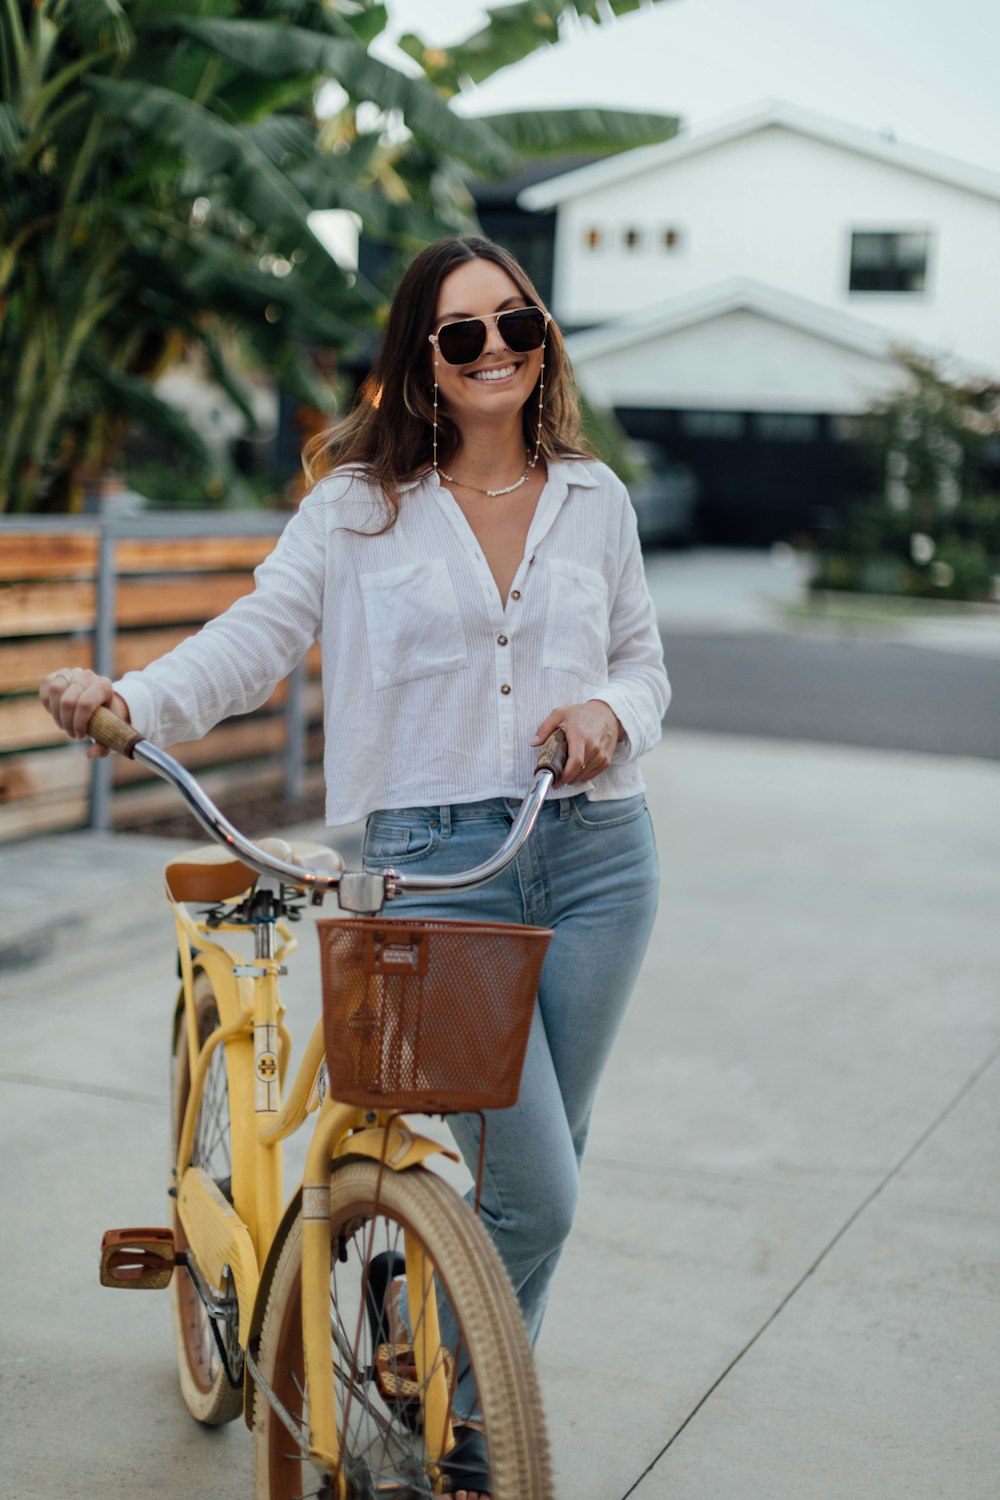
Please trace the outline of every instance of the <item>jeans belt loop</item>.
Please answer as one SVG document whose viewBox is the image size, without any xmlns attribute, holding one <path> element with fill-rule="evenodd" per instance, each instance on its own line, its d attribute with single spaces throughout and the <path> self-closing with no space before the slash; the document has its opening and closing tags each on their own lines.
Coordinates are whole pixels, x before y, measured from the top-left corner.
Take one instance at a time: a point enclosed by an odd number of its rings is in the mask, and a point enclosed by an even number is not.
<svg viewBox="0 0 1000 1500">
<path fill-rule="evenodd" d="M 452 830 L 452 812 L 451 805 L 441 805 L 439 809 L 440 825 L 441 836 L 444 838 L 450 838 Z"/>
<path fill-rule="evenodd" d="M 572 806 L 575 798 L 570 796 L 558 799 L 559 817 L 559 821 L 565 821 L 571 816 Z"/>
</svg>

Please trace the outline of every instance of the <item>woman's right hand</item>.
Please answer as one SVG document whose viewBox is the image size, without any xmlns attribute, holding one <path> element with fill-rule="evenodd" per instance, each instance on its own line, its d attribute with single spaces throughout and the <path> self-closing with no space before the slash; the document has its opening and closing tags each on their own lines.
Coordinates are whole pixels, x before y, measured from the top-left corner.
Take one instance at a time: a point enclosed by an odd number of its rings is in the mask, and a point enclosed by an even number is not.
<svg viewBox="0 0 1000 1500">
<path fill-rule="evenodd" d="M 128 707 L 124 700 L 114 692 L 111 680 L 84 668 L 60 668 L 47 675 L 40 684 L 39 693 L 43 705 L 59 726 L 72 739 L 83 739 L 87 737 L 87 730 L 90 720 L 97 708 L 106 707 L 127 723 L 131 722 Z M 107 750 L 95 743 L 87 754 L 91 758 L 108 754 Z"/>
</svg>

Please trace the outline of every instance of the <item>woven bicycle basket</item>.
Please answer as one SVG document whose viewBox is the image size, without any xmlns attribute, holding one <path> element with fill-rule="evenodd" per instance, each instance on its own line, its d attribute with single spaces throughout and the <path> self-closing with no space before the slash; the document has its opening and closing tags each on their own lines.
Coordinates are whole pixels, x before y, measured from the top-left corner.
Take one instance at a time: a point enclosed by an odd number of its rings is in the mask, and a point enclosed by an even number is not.
<svg viewBox="0 0 1000 1500">
<path fill-rule="evenodd" d="M 357 918 L 318 921 L 322 975 L 325 1047 L 331 1094 L 337 1100 L 362 1106 L 439 1113 L 508 1107 L 516 1103 L 541 968 L 552 932 L 543 928 L 459 921 L 416 921 Z"/>
</svg>

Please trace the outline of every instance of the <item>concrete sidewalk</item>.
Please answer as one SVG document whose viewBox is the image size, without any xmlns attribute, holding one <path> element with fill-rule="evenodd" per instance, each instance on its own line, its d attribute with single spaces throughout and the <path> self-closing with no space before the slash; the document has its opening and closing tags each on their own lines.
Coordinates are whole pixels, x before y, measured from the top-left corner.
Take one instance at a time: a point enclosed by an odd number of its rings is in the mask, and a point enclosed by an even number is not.
<svg viewBox="0 0 1000 1500">
<path fill-rule="evenodd" d="M 806 636 L 813 639 L 885 642 L 936 651 L 993 658 L 1000 656 L 1000 605 L 829 593 L 811 598 L 807 587 L 813 564 L 811 556 L 780 544 L 770 550 L 698 548 L 683 552 L 650 551 L 644 556 L 646 576 L 664 638 L 686 632 L 719 635 L 773 633 Z"/>
<path fill-rule="evenodd" d="M 578 1224 L 558 1277 L 539 1355 L 562 1500 L 991 1500 L 997 1491 L 1000 1196 L 997 1190 L 1000 769 L 987 763 L 676 733 L 644 761 L 666 881 L 661 919 L 595 1115 Z M 6 1126 L 2 1239 L 8 1290 L 0 1379 L 6 1416 L 5 1500 L 99 1500 L 168 1491 L 177 1500 L 221 1500 L 249 1493 L 249 1436 L 239 1424 L 217 1433 L 193 1425 L 177 1397 L 166 1298 L 114 1299 L 96 1283 L 99 1234 L 108 1224 L 162 1222 L 168 1021 L 174 987 L 170 924 L 159 893 L 164 841 L 81 834 L 40 840 L 2 853 Z M 285 992 L 299 1045 L 316 1010 L 314 936 L 307 930 Z"/>
</svg>

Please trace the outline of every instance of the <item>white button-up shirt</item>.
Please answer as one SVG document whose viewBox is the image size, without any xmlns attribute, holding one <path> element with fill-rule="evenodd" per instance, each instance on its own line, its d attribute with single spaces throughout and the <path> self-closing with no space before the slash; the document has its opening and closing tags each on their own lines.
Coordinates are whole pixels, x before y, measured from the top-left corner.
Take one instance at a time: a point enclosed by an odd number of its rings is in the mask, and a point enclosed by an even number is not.
<svg viewBox="0 0 1000 1500">
<path fill-rule="evenodd" d="M 597 698 L 609 704 L 626 732 L 612 765 L 596 779 L 555 793 L 613 800 L 644 790 L 635 759 L 657 741 L 670 694 L 653 607 L 645 583 L 634 517 L 625 488 L 605 465 L 591 460 L 552 463 L 529 530 L 522 560 L 505 606 L 481 548 L 456 501 L 433 473 L 401 487 L 399 519 L 386 533 L 372 536 L 387 518 L 377 490 L 354 470 L 334 471 L 308 495 L 255 575 L 256 589 L 160 660 L 116 683 L 138 731 L 161 746 L 199 738 L 223 718 L 258 708 L 318 638 L 322 644 L 327 819 L 332 825 L 354 821 L 374 810 L 522 796 L 530 785 L 536 753 L 529 742 L 553 708 Z"/>
</svg>

